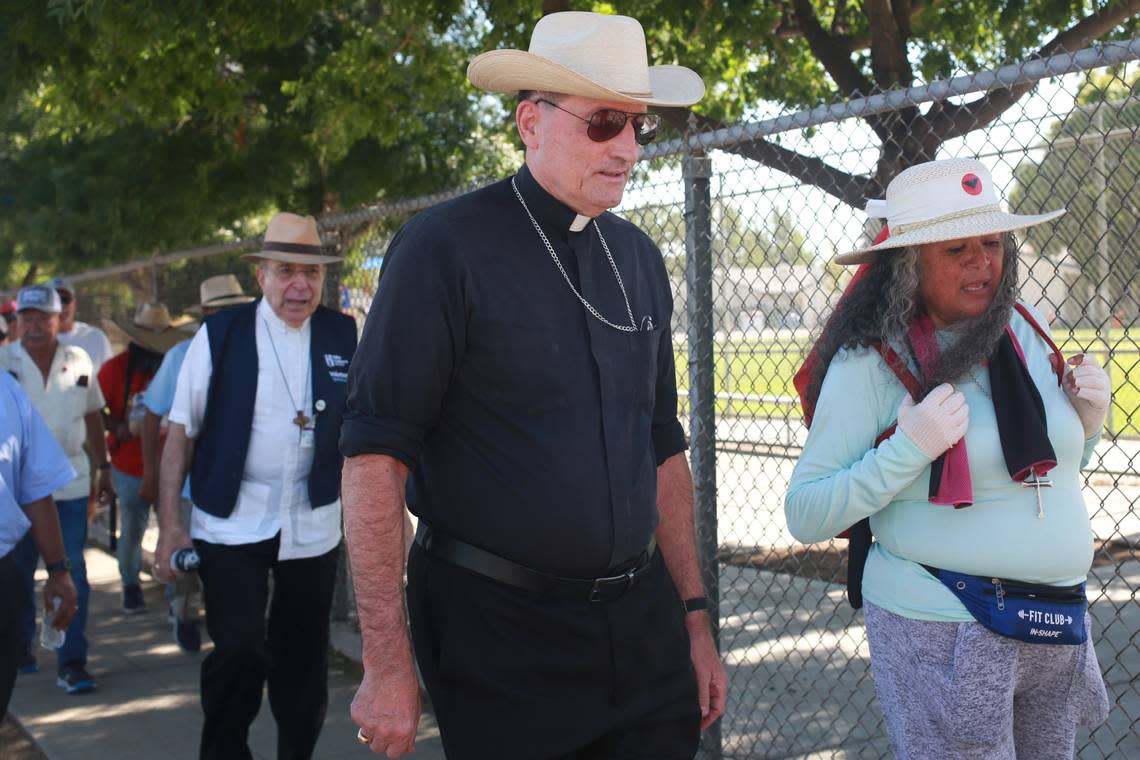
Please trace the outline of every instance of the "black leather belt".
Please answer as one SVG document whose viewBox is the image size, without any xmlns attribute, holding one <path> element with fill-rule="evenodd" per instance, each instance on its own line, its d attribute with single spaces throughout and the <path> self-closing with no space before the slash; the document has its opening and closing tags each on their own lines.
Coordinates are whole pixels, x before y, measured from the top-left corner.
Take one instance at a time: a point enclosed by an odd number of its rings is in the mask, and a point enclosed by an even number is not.
<svg viewBox="0 0 1140 760">
<path fill-rule="evenodd" d="M 656 546 L 655 537 L 651 539 L 645 551 L 630 563 L 631 567 L 615 575 L 590 579 L 566 578 L 537 571 L 437 531 L 421 521 L 417 527 L 415 541 L 431 556 L 505 584 L 547 596 L 598 603 L 613 601 L 627 593 L 649 568 Z"/>
</svg>

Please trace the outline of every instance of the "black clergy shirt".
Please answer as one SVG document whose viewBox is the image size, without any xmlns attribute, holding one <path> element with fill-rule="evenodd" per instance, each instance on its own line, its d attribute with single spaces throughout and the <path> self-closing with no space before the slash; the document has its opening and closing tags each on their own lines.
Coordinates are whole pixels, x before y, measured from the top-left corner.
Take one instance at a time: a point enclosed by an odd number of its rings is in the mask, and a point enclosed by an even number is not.
<svg viewBox="0 0 1140 760">
<path fill-rule="evenodd" d="M 378 289 L 349 372 L 347 409 L 342 426 L 341 449 L 345 456 L 386 453 L 410 467 L 406 496 L 409 510 L 436 529 L 540 571 L 592 578 L 643 551 L 656 527 L 656 465 L 687 447 L 679 420 L 670 326 L 672 301 L 664 262 L 655 244 L 634 225 L 608 212 L 596 218 L 621 275 L 639 331 L 618 332 L 590 315 L 562 276 L 507 180 L 422 211 L 400 230 L 387 251 Z M 544 190 L 524 166 L 515 177 L 518 187 L 578 291 L 610 322 L 629 325 L 625 303 L 592 221 L 580 233 L 569 230 L 577 214 Z"/>
</svg>

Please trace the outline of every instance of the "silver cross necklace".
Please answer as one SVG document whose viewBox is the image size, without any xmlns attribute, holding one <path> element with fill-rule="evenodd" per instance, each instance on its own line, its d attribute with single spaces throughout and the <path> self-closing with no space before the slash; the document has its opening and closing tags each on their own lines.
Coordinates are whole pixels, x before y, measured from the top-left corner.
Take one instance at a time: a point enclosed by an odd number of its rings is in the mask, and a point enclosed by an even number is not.
<svg viewBox="0 0 1140 760">
<path fill-rule="evenodd" d="M 592 221 L 624 299 L 630 324 L 626 325 L 615 324 L 606 319 L 595 307 L 586 300 L 573 284 L 544 232 L 530 210 L 517 187 L 513 177 L 510 185 L 561 274 L 569 287 L 590 314 L 604 324 L 616 330 L 627 332 L 638 332 L 639 329 L 633 316 L 631 306 L 618 269 L 606 242 L 595 219 Z"/>
<path fill-rule="evenodd" d="M 311 373 L 311 368 L 307 368 L 305 375 L 305 384 L 300 405 L 295 401 L 285 372 L 273 339 L 271 327 L 263 316 L 262 321 L 265 327 L 280 374 L 290 401 L 297 411 L 292 423 L 298 426 L 300 436 L 312 420 L 304 412 L 302 405 L 308 392 Z"/>
<path fill-rule="evenodd" d="M 1030 475 L 1021 481 L 1021 486 L 1029 488 L 1034 488 L 1036 492 L 1037 512 L 1037 519 L 1045 519 L 1043 504 L 1041 488 L 1053 487 L 1054 483 L 1051 479 L 1038 475 L 1035 471 L 1031 471 Z M 988 398 L 993 401 L 992 393 L 983 384 L 976 367 L 971 372 L 971 378 L 980 391 Z"/>
</svg>

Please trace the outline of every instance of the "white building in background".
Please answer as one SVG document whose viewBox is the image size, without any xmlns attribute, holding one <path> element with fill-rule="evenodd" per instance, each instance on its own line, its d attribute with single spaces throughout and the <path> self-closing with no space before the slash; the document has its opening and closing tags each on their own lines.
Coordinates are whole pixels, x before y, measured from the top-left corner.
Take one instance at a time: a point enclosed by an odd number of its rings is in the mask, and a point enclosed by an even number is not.
<svg viewBox="0 0 1140 760">
<path fill-rule="evenodd" d="M 821 265 L 782 264 L 771 267 L 717 267 L 713 273 L 714 329 L 719 333 L 741 332 L 755 334 L 768 330 L 815 329 L 829 311 L 835 292 L 831 278 Z M 674 295 L 674 330 L 684 330 L 688 320 L 686 313 L 687 287 L 683 277 L 675 276 L 671 279 Z"/>
</svg>

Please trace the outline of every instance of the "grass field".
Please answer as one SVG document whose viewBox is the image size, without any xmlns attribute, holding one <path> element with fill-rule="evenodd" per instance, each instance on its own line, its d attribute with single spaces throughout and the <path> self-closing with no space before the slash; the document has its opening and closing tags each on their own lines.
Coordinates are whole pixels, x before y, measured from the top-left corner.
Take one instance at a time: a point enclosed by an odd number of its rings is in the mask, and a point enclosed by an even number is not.
<svg viewBox="0 0 1140 760">
<path fill-rule="evenodd" d="M 791 378 L 803 361 L 809 346 L 807 333 L 778 332 L 770 337 L 726 338 L 717 341 L 714 356 L 718 415 L 799 419 L 801 415 Z M 1113 384 L 1113 405 L 1106 425 L 1109 433 L 1127 437 L 1140 437 L 1140 330 L 1113 332 L 1108 343 L 1093 330 L 1079 330 L 1057 335 L 1058 344 L 1066 357 L 1082 351 L 1096 356 L 1101 365 L 1107 367 Z M 679 390 L 688 388 L 687 345 L 681 342 L 675 346 Z M 686 397 L 681 397 L 682 410 L 687 414 Z"/>
</svg>

